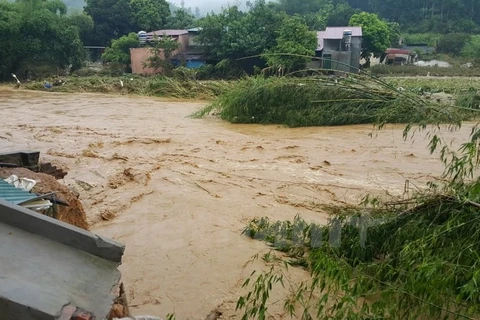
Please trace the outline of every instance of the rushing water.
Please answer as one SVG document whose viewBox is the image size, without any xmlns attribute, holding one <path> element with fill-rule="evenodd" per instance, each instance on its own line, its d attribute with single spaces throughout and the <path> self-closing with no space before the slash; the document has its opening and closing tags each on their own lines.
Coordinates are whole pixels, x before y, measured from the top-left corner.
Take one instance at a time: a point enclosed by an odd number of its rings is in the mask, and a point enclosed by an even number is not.
<svg viewBox="0 0 480 320">
<path fill-rule="evenodd" d="M 367 125 L 357 126 L 291 129 L 278 126 L 233 125 L 214 119 L 192 119 L 187 116 L 202 107 L 203 103 L 166 101 L 140 97 L 87 94 L 62 94 L 0 89 L 0 108 L 1 112 L 0 145 L 2 150 L 35 149 L 41 151 L 42 157 L 69 169 L 64 182 L 76 189 L 87 211 L 92 231 L 127 244 L 121 270 L 134 314 L 153 314 L 161 316 L 174 312 L 178 319 L 204 319 L 205 315 L 217 307 L 228 317 L 237 314 L 234 310 L 237 297 L 242 292 L 241 285 L 253 268 L 262 268 L 263 264 L 257 261 L 253 266 L 245 264 L 255 253 L 268 251 L 263 243 L 247 239 L 240 234 L 246 223 L 253 217 L 267 216 L 273 219 L 292 219 L 297 213 L 309 221 L 324 223 L 328 220 L 320 205 L 336 203 L 354 203 L 367 193 L 405 196 L 441 174 L 442 166 L 435 156 L 428 153 L 425 135 L 417 135 L 414 140 L 402 141 L 403 126 L 390 126 L 379 132 Z M 468 137 L 470 126 L 465 125 L 461 131 L 444 134 L 457 144 Z M 308 276 L 303 271 L 293 269 L 290 275 L 295 282 Z M 282 301 L 271 307 L 275 318 L 282 317 Z M 109 217 L 110 221 L 102 221 L 101 214 Z M 281 296 L 282 289 L 275 294 Z"/>
</svg>

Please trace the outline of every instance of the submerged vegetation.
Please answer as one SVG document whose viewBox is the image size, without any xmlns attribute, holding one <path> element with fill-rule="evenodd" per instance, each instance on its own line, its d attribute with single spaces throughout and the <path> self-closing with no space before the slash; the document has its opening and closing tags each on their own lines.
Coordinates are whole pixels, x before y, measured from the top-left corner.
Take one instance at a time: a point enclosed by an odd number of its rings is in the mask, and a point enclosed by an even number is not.
<svg viewBox="0 0 480 320">
<path fill-rule="evenodd" d="M 55 85 L 58 80 L 53 80 L 49 82 L 53 84 L 52 88 L 46 89 L 44 81 L 33 82 L 26 84 L 25 88 L 33 90 L 44 90 L 56 92 L 88 92 L 105 93 L 128 94 L 151 96 L 185 99 L 212 100 L 220 94 L 230 88 L 233 84 L 226 81 L 200 81 L 193 79 L 184 79 L 180 80 L 163 76 L 149 77 L 143 77 L 129 75 L 121 77 L 101 76 L 79 77 L 69 77 L 63 84 Z"/>
<path fill-rule="evenodd" d="M 419 124 L 438 123 L 454 123 L 477 115 L 473 112 L 457 108 L 452 104 L 441 103 L 427 99 L 419 95 L 424 91 L 420 88 L 417 92 L 399 87 L 394 84 L 366 74 L 355 75 L 351 74 L 340 78 L 330 77 L 295 78 L 291 77 L 248 78 L 239 82 L 233 87 L 218 97 L 213 103 L 196 113 L 194 117 L 201 117 L 213 112 L 218 113 L 222 119 L 235 123 L 283 124 L 291 127 L 310 126 L 341 125 L 371 123 L 379 124 L 388 123 L 415 123 Z"/>
<path fill-rule="evenodd" d="M 367 214 L 364 208 L 345 210 L 346 216 L 336 218 L 327 226 L 309 224 L 297 217 L 293 222 L 272 222 L 265 218 L 253 220 L 244 232 L 252 238 L 267 241 L 274 249 L 282 251 L 288 255 L 290 264 L 303 266 L 311 272 L 311 280 L 301 283 L 291 284 L 294 288 L 285 304 L 285 309 L 291 314 L 302 315 L 302 319 L 413 319 L 426 318 L 467 319 L 478 318 L 480 291 L 478 285 L 480 273 L 480 227 L 479 204 L 473 200 L 480 200 L 480 184 L 476 182 L 465 187 L 459 195 L 433 195 L 419 200 L 415 207 L 408 208 L 400 204 L 394 209 L 375 209 L 372 214 Z M 259 316 L 268 305 L 255 297 L 269 294 L 273 283 L 285 280 L 281 275 L 282 264 L 277 264 L 259 279 L 252 280 L 255 290 L 240 299 L 237 307 L 245 309 L 246 318 Z"/>
</svg>

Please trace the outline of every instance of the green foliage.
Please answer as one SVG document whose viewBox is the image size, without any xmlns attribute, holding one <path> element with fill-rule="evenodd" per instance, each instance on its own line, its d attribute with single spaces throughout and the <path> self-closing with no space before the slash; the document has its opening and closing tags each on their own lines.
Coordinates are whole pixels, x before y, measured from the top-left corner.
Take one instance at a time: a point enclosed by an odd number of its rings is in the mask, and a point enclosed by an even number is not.
<svg viewBox="0 0 480 320">
<path fill-rule="evenodd" d="M 238 83 L 235 87 L 221 95 L 209 106 L 197 113 L 196 117 L 201 117 L 215 108 L 222 119 L 235 123 L 283 124 L 291 127 L 310 126 L 343 125 L 369 123 L 416 123 L 421 124 L 441 122 L 457 122 L 467 117 L 471 117 L 470 113 L 463 113 L 455 108 L 428 102 L 415 94 L 398 90 L 389 84 L 378 79 L 362 75 L 352 75 L 337 82 L 327 78 L 311 78 L 307 79 L 289 78 L 248 78 Z"/>
<path fill-rule="evenodd" d="M 167 28 L 170 29 L 185 29 L 194 27 L 195 23 L 195 16 L 191 14 L 187 11 L 186 10 L 181 8 L 173 12 L 173 13 L 168 19 L 167 24 Z"/>
<path fill-rule="evenodd" d="M 173 52 L 178 49 L 179 43 L 175 40 L 165 35 L 160 38 L 155 37 L 153 45 L 151 49 L 152 55 L 146 59 L 145 67 L 152 68 L 156 71 L 161 70 L 163 75 L 171 75 L 174 66 L 171 61 Z"/>
<path fill-rule="evenodd" d="M 436 47 L 437 43 L 441 36 L 440 34 L 426 33 L 416 33 L 414 34 L 404 34 L 401 36 L 403 40 L 403 43 L 407 45 L 411 44 L 415 44 L 424 43 L 431 47 Z"/>
<path fill-rule="evenodd" d="M 170 20 L 171 14 L 169 5 L 166 0 L 131 0 L 130 5 L 132 9 L 133 19 L 133 24 L 137 29 L 147 31 L 147 32 L 154 31 L 164 28 Z"/>
<path fill-rule="evenodd" d="M 454 33 L 452 34 L 446 34 L 441 36 L 438 42 L 437 47 L 437 52 L 442 53 L 450 54 L 455 56 L 459 56 L 461 54 L 462 50 L 469 41 L 471 37 L 467 34 L 461 33 L 456 34 Z"/>
<path fill-rule="evenodd" d="M 471 109 L 480 110 L 480 89 L 476 89 L 472 87 L 469 91 L 461 94 L 456 101 L 456 105 L 461 107 L 464 108 Z"/>
<path fill-rule="evenodd" d="M 474 35 L 470 37 L 470 38 L 464 46 L 461 52 L 462 57 L 475 58 L 480 58 L 480 35 Z"/>
<path fill-rule="evenodd" d="M 285 18 L 279 31 L 276 41 L 276 45 L 264 55 L 268 65 L 276 70 L 277 69 L 288 72 L 303 69 L 307 63 L 312 59 L 309 57 L 315 56 L 315 50 L 317 46 L 317 38 L 315 33 L 308 30 L 308 27 L 304 24 L 302 20 L 296 17 L 288 17 Z"/>
<path fill-rule="evenodd" d="M 222 79 L 227 80 L 238 79 L 246 76 L 245 72 L 241 67 L 238 62 L 230 59 L 224 59 L 214 65 L 206 64 L 197 69 L 197 78 L 203 80 L 210 79 L 208 80 L 217 79 Z"/>
<path fill-rule="evenodd" d="M 91 45 L 109 45 L 112 39 L 116 39 L 133 31 L 134 31 L 134 23 L 131 6 L 129 0 L 86 0 L 86 5 L 84 9 L 85 13 L 91 16 L 94 22 L 94 29 L 88 44 Z"/>
<path fill-rule="evenodd" d="M 48 65 L 63 70 L 68 68 L 76 69 L 82 66 L 85 55 L 78 30 L 64 14 L 62 4 L 57 1 L 28 0 L 12 3 L 0 2 L 0 58 L 0 78 L 10 78 L 10 73 L 15 72 L 22 66 L 34 61 L 38 65 Z"/>
<path fill-rule="evenodd" d="M 401 25 L 404 32 L 415 33 L 426 33 L 430 32 L 447 34 L 448 33 L 479 33 L 480 17 L 479 12 L 480 4 L 480 0 L 460 0 L 438 1 L 428 1 L 406 0 L 402 1 L 388 0 L 348 0 L 349 4 L 356 8 L 377 14 L 388 21 L 393 21 L 397 22 Z"/>
<path fill-rule="evenodd" d="M 79 31 L 79 34 L 80 38 L 84 44 L 86 44 L 92 32 L 94 27 L 94 23 L 92 18 L 86 14 L 84 13 L 77 13 L 69 16 L 72 25 L 76 26 Z"/>
<path fill-rule="evenodd" d="M 217 14 L 210 14 L 198 22 L 203 29 L 198 36 L 197 41 L 205 47 L 211 57 L 219 60 L 244 58 L 249 56 L 258 55 L 271 48 L 276 44 L 276 33 L 280 28 L 284 15 L 267 6 L 264 0 L 261 0 L 254 3 L 247 13 L 242 12 L 235 6 L 223 9 L 221 13 Z"/>
<path fill-rule="evenodd" d="M 367 60 L 367 65 L 369 64 L 371 53 L 376 57 L 380 57 L 390 45 L 393 36 L 391 33 L 391 29 L 387 23 L 379 18 L 376 14 L 362 12 L 354 15 L 350 18 L 349 25 L 354 26 L 362 26 L 362 57 Z"/>
<path fill-rule="evenodd" d="M 139 47 L 140 44 L 136 33 L 131 33 L 127 35 L 119 38 L 120 39 L 113 40 L 111 46 L 106 48 L 102 58 L 105 62 L 113 62 L 122 64 L 124 67 L 124 69 L 128 68 L 131 62 L 130 53 L 130 48 L 134 48 Z"/>
<path fill-rule="evenodd" d="M 477 182 L 458 188 L 459 193 L 455 195 L 419 195 L 414 201 L 414 205 L 406 208 L 405 202 L 400 202 L 392 209 L 343 208 L 344 215 L 334 217 L 326 227 L 310 224 L 297 217 L 292 221 L 272 222 L 266 218 L 254 219 L 243 232 L 254 239 L 266 241 L 275 249 L 286 253 L 290 264 L 301 264 L 311 272 L 311 280 L 302 283 L 290 284 L 292 288 L 291 296 L 285 301 L 285 310 L 291 314 L 303 314 L 302 319 L 376 319 L 461 318 L 476 318 L 479 314 L 478 302 L 480 291 L 477 285 L 480 269 L 478 252 L 480 240 L 478 209 L 477 205 L 480 195 Z M 247 287 L 252 282 L 256 284 L 246 295 L 239 298 L 237 306 L 244 309 L 245 319 L 249 319 L 251 311 L 248 307 L 256 292 L 267 292 L 270 285 L 250 277 L 245 282 Z M 262 273 L 259 277 L 281 276 L 281 266 L 277 262 L 275 269 Z M 267 304 L 262 302 L 256 308 L 265 308 Z"/>
</svg>

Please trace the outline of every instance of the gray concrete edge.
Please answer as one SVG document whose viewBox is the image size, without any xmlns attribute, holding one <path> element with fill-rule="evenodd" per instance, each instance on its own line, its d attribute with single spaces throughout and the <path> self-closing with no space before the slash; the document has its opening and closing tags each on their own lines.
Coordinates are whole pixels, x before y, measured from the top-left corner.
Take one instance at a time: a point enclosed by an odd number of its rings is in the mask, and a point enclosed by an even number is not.
<svg viewBox="0 0 480 320">
<path fill-rule="evenodd" d="M 66 223 L 0 199 L 0 222 L 37 235 L 105 259 L 114 262 L 120 263 L 125 249 L 125 245 L 113 240 L 99 236 L 93 233 Z"/>
</svg>

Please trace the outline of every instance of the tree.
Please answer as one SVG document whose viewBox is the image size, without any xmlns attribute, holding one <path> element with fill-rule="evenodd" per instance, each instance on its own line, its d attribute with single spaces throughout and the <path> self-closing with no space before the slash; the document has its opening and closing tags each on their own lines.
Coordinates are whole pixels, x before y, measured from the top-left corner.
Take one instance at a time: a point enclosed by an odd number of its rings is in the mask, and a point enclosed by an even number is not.
<svg viewBox="0 0 480 320">
<path fill-rule="evenodd" d="M 130 55 L 130 48 L 135 48 L 140 46 L 138 35 L 135 33 L 131 33 L 127 35 L 119 38 L 120 39 L 113 40 L 111 46 L 106 48 L 102 58 L 105 62 L 113 62 L 125 65 L 128 70 L 131 62 Z"/>
<path fill-rule="evenodd" d="M 155 31 L 164 28 L 169 20 L 171 16 L 170 7 L 166 0 L 131 0 L 130 4 L 132 9 L 133 17 L 133 22 L 136 28 L 140 30 L 149 31 Z"/>
<path fill-rule="evenodd" d="M 462 50 L 462 56 L 472 58 L 476 58 L 476 59 L 480 58 L 480 35 L 475 35 L 477 36 L 471 36 L 470 40 L 466 43 Z"/>
<path fill-rule="evenodd" d="M 366 61 L 366 66 L 369 66 L 370 62 L 370 58 L 373 53 L 373 57 L 380 57 L 390 45 L 391 39 L 391 31 L 387 23 L 379 18 L 376 14 L 364 12 L 355 14 L 350 18 L 349 26 L 358 26 L 362 27 L 362 51 L 361 55 Z"/>
<path fill-rule="evenodd" d="M 78 29 L 80 38 L 85 45 L 88 45 L 92 35 L 92 32 L 94 28 L 94 23 L 92 18 L 86 14 L 82 12 L 83 13 L 76 13 L 69 16 L 69 19 L 72 25 L 77 27 Z"/>
<path fill-rule="evenodd" d="M 437 46 L 437 52 L 441 53 L 450 54 L 454 56 L 458 56 L 461 54 L 462 50 L 465 46 L 470 40 L 470 35 L 463 33 L 456 34 L 450 34 L 442 35 L 439 40 Z"/>
<path fill-rule="evenodd" d="M 156 71 L 161 70 L 163 74 L 167 75 L 171 75 L 174 67 L 171 61 L 173 52 L 179 48 L 179 44 L 176 40 L 169 37 L 164 34 L 161 38 L 155 37 L 154 42 L 152 49 L 152 55 L 146 59 L 145 67 L 153 68 Z"/>
<path fill-rule="evenodd" d="M 299 17 L 288 17 L 283 20 L 282 25 L 278 33 L 275 46 L 265 54 L 265 57 L 269 66 L 275 69 L 280 69 L 287 72 L 295 71 L 304 68 L 314 55 L 317 44 L 317 38 L 315 33 L 308 30 L 307 26 Z"/>
<path fill-rule="evenodd" d="M 64 70 L 68 68 L 73 69 L 80 68 L 86 55 L 80 39 L 78 30 L 64 14 L 63 6 L 59 1 L 29 0 L 21 0 L 14 3 L 0 2 L 0 59 L 0 77 L 5 78 L 10 77 L 10 73 L 29 69 L 30 65 L 51 67 Z"/>
<path fill-rule="evenodd" d="M 327 26 L 347 26 L 351 17 L 355 14 L 360 13 L 360 10 L 352 8 L 348 3 L 343 2 L 339 2 L 333 7 L 332 11 L 328 14 L 327 19 Z"/>
<path fill-rule="evenodd" d="M 173 14 L 169 18 L 167 22 L 167 28 L 172 29 L 184 29 L 193 27 L 195 23 L 195 17 L 184 9 L 179 9 L 173 12 Z"/>
<path fill-rule="evenodd" d="M 250 9 L 247 13 L 240 11 L 236 6 L 223 9 L 219 14 L 210 14 L 199 21 L 199 25 L 203 28 L 198 37 L 198 42 L 204 45 L 211 56 L 219 60 L 226 59 L 237 59 L 261 54 L 266 50 L 275 46 L 276 33 L 280 28 L 285 14 L 278 12 L 261 0 L 250 5 Z"/>
<path fill-rule="evenodd" d="M 132 11 L 129 0 L 86 0 L 86 5 L 84 8 L 85 13 L 91 16 L 94 22 L 94 29 L 92 35 L 92 45 L 109 45 L 111 40 L 125 35 L 134 30 Z"/>
</svg>

